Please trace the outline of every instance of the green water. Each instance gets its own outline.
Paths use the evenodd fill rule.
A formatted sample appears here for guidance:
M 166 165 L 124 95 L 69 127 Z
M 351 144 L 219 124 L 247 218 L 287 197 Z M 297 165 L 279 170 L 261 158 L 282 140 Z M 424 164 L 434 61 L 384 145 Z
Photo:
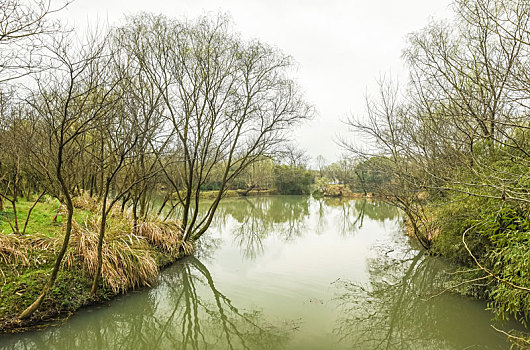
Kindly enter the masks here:
M 423 256 L 400 232 L 400 218 L 397 209 L 379 202 L 318 200 L 307 197 L 266 197 L 243 199 L 227 199 L 220 207 L 216 220 L 195 257 L 189 257 L 164 270 L 155 286 L 121 296 L 105 305 L 84 309 L 59 325 L 39 331 L 15 335 L 5 335 L 0 338 L 0 349 L 508 349 L 509 345 L 504 336 L 491 328 L 491 316 L 483 302 L 447 293 L 432 297 L 443 289 L 449 267 L 441 260 Z M 505 323 L 496 326 L 510 329 L 519 326 Z

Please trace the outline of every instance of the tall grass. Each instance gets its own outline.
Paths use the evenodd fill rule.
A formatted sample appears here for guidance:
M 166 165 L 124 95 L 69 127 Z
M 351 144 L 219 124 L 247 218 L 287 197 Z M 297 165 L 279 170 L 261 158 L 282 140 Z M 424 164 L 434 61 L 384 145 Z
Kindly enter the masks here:
M 121 225 L 108 230 L 103 246 L 102 274 L 103 280 L 116 293 L 140 286 L 149 285 L 156 278 L 158 271 L 157 263 L 151 253 L 152 248 L 144 238 L 136 235 L 129 230 L 122 230 Z M 85 270 L 91 275 L 95 274 L 97 266 L 97 254 L 98 232 L 100 225 L 100 217 L 88 218 L 83 225 L 74 224 L 70 247 L 64 262 L 66 268 L 74 268 L 80 261 Z
M 174 258 L 178 257 L 182 241 L 180 225 L 177 221 L 165 222 L 155 219 L 139 223 L 135 234 L 133 228 L 133 221 L 129 212 L 112 211 L 107 220 L 107 225 L 102 254 L 102 272 L 103 283 L 107 284 L 116 293 L 132 288 L 149 285 L 154 281 L 158 273 L 158 266 L 155 254 L 167 254 Z M 64 261 L 65 267 L 71 268 L 80 262 L 85 270 L 91 275 L 95 274 L 97 267 L 97 251 L 98 235 L 101 223 L 101 217 L 96 215 L 86 219 L 83 224 L 74 223 L 70 247 Z M 88 201 L 84 202 L 89 206 L 94 205 Z M 96 207 L 91 210 L 101 210 Z M 87 209 L 87 205 L 82 208 Z
M 22 236 L 13 234 L 0 234 L 0 262 L 7 265 L 15 264 L 25 266 L 29 265 L 29 261 L 27 251 L 27 244 L 24 242 L 26 241 Z
M 142 222 L 138 225 L 136 231 L 139 236 L 143 237 L 152 245 L 173 256 L 177 256 L 183 243 L 182 230 L 179 222 L 173 221 L 168 221 L 164 222 L 159 219 L 151 219 L 151 220 Z
M 11 233 L 8 234 L 0 233 L 0 264 L 7 265 L 11 265 L 21 267 L 26 267 L 32 265 L 39 264 L 40 260 L 38 255 L 32 253 L 36 251 L 47 251 L 51 249 L 55 246 L 55 240 L 47 236 L 41 234 L 37 234 L 29 236 L 24 236 Z
M 163 255 L 172 259 L 179 257 L 182 251 L 186 254 L 190 254 L 193 248 L 188 244 L 183 244 L 181 226 L 178 221 L 163 221 L 157 218 L 150 218 L 140 222 L 134 231 L 132 214 L 127 211 L 123 213 L 118 210 L 112 210 L 107 219 L 107 224 L 102 253 L 102 281 L 116 293 L 122 292 L 131 288 L 149 285 L 155 280 L 159 268 L 157 260 L 157 256 Z M 82 195 L 73 199 L 76 208 L 88 211 L 93 214 L 85 217 L 84 222 L 80 223 L 74 220 L 72 234 L 67 253 L 63 261 L 63 267 L 69 269 L 76 269 L 80 267 L 91 276 L 95 274 L 97 266 L 97 248 L 98 238 L 101 222 L 101 204 L 84 192 Z M 38 268 L 43 262 L 52 258 L 62 243 L 62 235 L 58 234 L 51 237 L 38 234 L 32 234 L 23 236 L 0 233 L 0 265 L 8 265 L 17 269 L 32 267 Z

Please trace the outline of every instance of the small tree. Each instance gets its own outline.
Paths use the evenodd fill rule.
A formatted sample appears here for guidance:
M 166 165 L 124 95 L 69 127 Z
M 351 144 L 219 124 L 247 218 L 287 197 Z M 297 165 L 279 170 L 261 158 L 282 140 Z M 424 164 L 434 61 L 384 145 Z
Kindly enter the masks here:
M 52 272 L 39 297 L 18 317 L 22 319 L 30 317 L 39 307 L 55 282 L 64 256 L 66 252 L 72 231 L 74 209 L 72 198 L 76 184 L 76 164 L 82 143 L 79 142 L 82 136 L 88 131 L 93 129 L 97 120 L 107 113 L 112 106 L 110 102 L 114 86 L 106 85 L 104 69 L 108 64 L 108 57 L 102 55 L 105 45 L 105 40 L 89 39 L 89 44 L 76 45 L 76 41 L 66 35 L 52 41 L 47 48 L 51 60 L 50 65 L 57 67 L 52 71 L 48 71 L 36 76 L 35 83 L 38 89 L 28 100 L 32 108 L 33 123 L 39 126 L 40 135 L 36 138 L 34 148 L 32 148 L 33 164 L 49 180 L 51 193 L 64 203 L 67 213 L 63 242 L 55 261 Z

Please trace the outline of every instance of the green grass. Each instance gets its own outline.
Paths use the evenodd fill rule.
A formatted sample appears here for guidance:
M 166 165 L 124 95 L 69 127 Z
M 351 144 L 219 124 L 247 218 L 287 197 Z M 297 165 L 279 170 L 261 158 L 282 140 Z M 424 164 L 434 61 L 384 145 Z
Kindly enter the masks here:
M 48 236 L 53 236 L 61 231 L 62 227 L 63 216 L 59 215 L 55 224 L 53 219 L 60 205 L 58 200 L 54 199 L 47 199 L 38 203 L 32 211 L 28 225 L 26 230 L 26 234 L 34 234 L 39 233 Z M 12 232 L 9 222 L 14 225 L 14 215 L 11 203 L 5 201 L 4 211 L 0 211 L 0 232 L 8 233 Z M 34 202 L 19 200 L 16 204 L 19 230 L 22 231 L 27 214 Z M 76 208 L 74 212 L 74 219 L 78 222 L 84 222 L 87 218 L 93 214 L 89 211 Z

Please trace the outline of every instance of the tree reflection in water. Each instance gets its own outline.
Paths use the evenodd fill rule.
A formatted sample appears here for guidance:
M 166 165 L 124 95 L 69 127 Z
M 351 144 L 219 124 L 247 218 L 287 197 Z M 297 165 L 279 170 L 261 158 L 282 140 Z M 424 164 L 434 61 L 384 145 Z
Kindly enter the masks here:
M 424 252 L 412 249 L 387 251 L 381 249 L 377 257 L 368 261 L 369 282 L 365 284 L 339 280 L 335 282 L 339 312 L 342 316 L 338 319 L 334 332 L 346 344 L 351 344 L 352 348 L 373 349 L 461 349 L 465 348 L 500 349 L 499 343 L 504 344 L 501 335 L 491 329 L 485 304 L 461 296 L 448 293 L 437 295 L 444 290 L 452 277 L 444 270 L 448 264 L 436 258 L 424 256 Z M 407 247 L 406 243 L 392 246 Z
M 273 235 L 285 242 L 290 241 L 302 236 L 306 230 L 306 221 L 309 217 L 310 213 L 309 209 L 311 198 L 306 196 L 285 196 L 279 200 L 274 197 L 256 197 L 244 200 L 237 200 L 227 201 L 221 205 L 218 211 L 218 224 L 226 225 L 228 218 L 232 218 L 238 223 L 230 229 L 233 232 L 235 241 L 242 251 L 246 259 L 254 259 L 263 253 L 263 240 Z M 217 226 L 222 230 L 225 226 Z
M 382 202 L 363 199 L 354 199 L 326 198 L 319 201 L 332 210 L 340 210 L 339 218 L 336 222 L 338 232 L 345 236 L 356 232 L 363 227 L 365 217 L 374 221 L 383 222 L 387 220 L 391 221 L 397 219 L 399 216 L 399 210 L 394 206 Z M 329 209 L 328 212 L 324 215 L 329 215 Z
M 385 203 L 366 200 L 348 200 L 329 198 L 315 200 L 308 196 L 285 196 L 280 199 L 273 197 L 258 197 L 242 200 L 233 200 L 224 202 L 219 208 L 216 223 L 218 230 L 224 230 L 230 218 L 232 217 L 238 224 L 230 229 L 234 235 L 234 239 L 247 259 L 254 259 L 263 253 L 263 240 L 273 235 L 284 242 L 295 240 L 305 234 L 314 232 L 320 234 L 332 230 L 344 236 L 352 234 L 362 228 L 365 216 L 372 220 L 381 222 L 395 220 L 399 215 L 398 209 Z M 308 224 L 311 212 L 311 206 L 315 206 L 316 214 L 318 221 L 316 225 Z M 309 225 L 313 226 L 312 231 L 308 230 Z
M 49 328 L 30 337 L 24 335 L 8 337 L 0 342 L 0 348 L 5 349 L 197 349 L 271 349 L 284 348 L 297 326 L 286 322 L 277 322 L 273 323 L 266 321 L 261 311 L 238 309 L 229 298 L 218 290 L 206 266 L 194 257 L 188 257 L 167 270 L 161 275 L 159 284 L 150 291 L 130 295 L 114 303 L 111 307 L 82 312 L 58 328 Z

